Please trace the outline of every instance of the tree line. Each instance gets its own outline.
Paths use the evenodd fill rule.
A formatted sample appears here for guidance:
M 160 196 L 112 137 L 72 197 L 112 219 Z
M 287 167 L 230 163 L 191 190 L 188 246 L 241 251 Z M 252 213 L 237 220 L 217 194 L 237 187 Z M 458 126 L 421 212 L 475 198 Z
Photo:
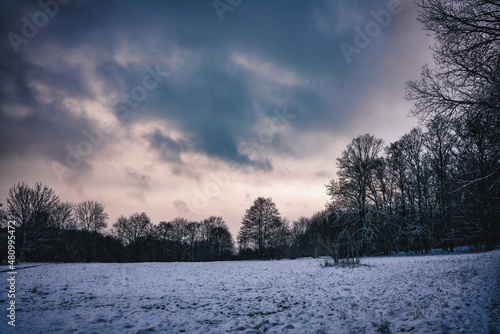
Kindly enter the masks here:
M 488 0 L 423 0 L 418 2 L 419 12 L 418 19 L 436 42 L 432 49 L 434 53 L 435 67 L 424 66 L 420 79 L 406 83 L 407 99 L 415 102 L 411 114 L 417 118 L 420 124 L 395 142 L 385 145 L 382 139 L 366 133 L 354 138 L 337 160 L 337 177 L 325 185 L 330 199 L 325 209 L 309 218 L 303 217 L 289 226 L 278 228 L 283 234 L 280 240 L 288 238 L 288 248 L 280 252 L 290 257 L 329 254 L 337 262 L 342 258 L 354 261 L 365 254 L 385 254 L 403 252 L 425 252 L 438 248 L 453 252 L 456 246 L 470 246 L 477 250 L 492 250 L 500 244 L 500 2 Z M 258 250 L 265 246 L 265 232 L 258 223 L 258 237 L 249 248 Z M 239 236 L 240 248 L 246 249 L 243 227 Z M 275 224 L 271 218 L 268 231 L 272 231 Z
M 337 261 L 341 258 L 355 259 L 365 254 L 400 252 L 426 252 L 434 248 L 441 248 L 452 252 L 456 246 L 468 245 L 478 250 L 491 250 L 498 246 L 500 239 L 500 2 L 488 0 L 423 0 L 418 2 L 419 12 L 418 19 L 436 42 L 431 48 L 434 53 L 435 66 L 424 65 L 420 79 L 406 83 L 407 99 L 415 102 L 411 114 L 418 119 L 420 126 L 415 128 L 395 142 L 384 145 L 383 140 L 367 134 L 354 138 L 337 160 L 337 177 L 326 186 L 331 200 L 324 211 L 294 224 L 293 230 L 301 231 L 295 237 L 297 254 L 311 254 L 315 248 L 330 254 Z
M 110 230 L 106 231 L 108 217 L 103 204 L 93 201 L 85 201 L 76 204 L 61 201 L 54 191 L 41 183 L 37 183 L 32 188 L 24 182 L 20 182 L 9 190 L 5 208 L 0 207 L 1 232 L 7 236 L 7 221 L 14 221 L 16 256 L 19 261 L 46 261 L 69 262 L 93 261 L 106 262 L 183 261 L 201 261 L 228 260 L 234 258 L 234 244 L 227 226 L 222 218 L 213 216 L 199 222 L 189 221 L 183 218 L 177 218 L 168 222 L 164 221 L 154 225 L 146 213 L 134 213 L 128 217 L 120 216 L 112 226 Z M 0 257 L 1 261 L 7 258 L 6 238 L 0 238 L 2 243 Z

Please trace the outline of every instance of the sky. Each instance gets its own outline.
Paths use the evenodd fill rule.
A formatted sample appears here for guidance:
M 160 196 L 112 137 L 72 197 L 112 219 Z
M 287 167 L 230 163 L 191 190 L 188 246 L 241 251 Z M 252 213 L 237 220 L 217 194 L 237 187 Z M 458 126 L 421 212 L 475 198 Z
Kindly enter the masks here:
M 408 115 L 413 103 L 405 100 L 405 81 L 418 79 L 423 65 L 432 62 L 431 40 L 416 19 L 417 11 L 414 1 L 291 1 L 208 0 L 198 1 L 79 1 L 74 0 L 0 1 L 0 203 L 4 203 L 10 188 L 22 180 L 31 185 L 41 182 L 53 189 L 62 200 L 76 202 L 95 200 L 105 205 L 109 228 L 119 216 L 145 211 L 154 223 L 180 217 L 198 221 L 213 215 L 223 217 L 235 237 L 243 216 L 257 197 L 271 197 L 282 215 L 291 221 L 324 209 L 328 199 L 324 187 L 336 174 L 336 159 L 355 136 L 370 133 L 390 144 L 419 123 Z

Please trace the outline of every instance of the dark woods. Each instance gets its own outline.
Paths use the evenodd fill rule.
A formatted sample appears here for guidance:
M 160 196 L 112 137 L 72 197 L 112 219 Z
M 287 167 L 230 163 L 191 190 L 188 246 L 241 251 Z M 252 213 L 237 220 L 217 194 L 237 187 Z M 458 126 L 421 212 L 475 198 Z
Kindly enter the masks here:
M 257 198 L 244 215 L 238 237 L 238 256 L 226 223 L 218 216 L 195 222 L 180 218 L 154 225 L 144 212 L 119 217 L 109 231 L 105 230 L 108 217 L 100 203 L 89 201 L 76 204 L 61 201 L 51 189 L 39 183 L 32 188 L 23 182 L 11 187 L 5 207 L 0 209 L 1 235 L 1 260 L 6 258 L 7 220 L 16 220 L 16 249 L 18 259 L 25 261 L 202 261 L 257 258 L 261 259 L 329 255 L 338 263 L 342 258 L 354 261 L 363 255 L 378 254 L 427 252 L 436 248 L 453 252 L 457 246 L 470 246 L 474 250 L 492 250 L 500 243 L 500 3 L 488 0 L 424 0 L 419 3 L 419 20 L 437 43 L 433 46 L 435 67 L 424 66 L 420 80 L 407 82 L 407 98 L 416 103 L 412 112 L 421 125 L 387 146 L 383 140 L 367 134 L 354 138 L 337 160 L 337 177 L 325 185 L 330 200 L 325 209 L 309 218 L 303 217 L 291 224 L 281 216 L 274 202 L 269 198 Z
M 414 129 L 395 142 L 384 147 L 382 140 L 367 134 L 354 139 L 337 160 L 337 178 L 327 185 L 327 192 L 331 199 L 328 209 L 310 219 L 303 219 L 294 226 L 294 230 L 306 231 L 297 235 L 294 243 L 299 255 L 309 254 L 312 249 L 321 249 L 337 260 L 343 257 L 354 259 L 361 255 L 398 252 L 426 252 L 436 247 L 453 252 L 456 246 L 468 245 L 477 250 L 490 250 L 498 246 L 500 237 L 500 2 L 487 0 L 423 0 L 418 3 L 419 15 L 418 19 L 437 43 L 433 46 L 435 67 L 424 66 L 420 80 L 407 82 L 407 98 L 415 103 L 412 113 L 423 127 Z

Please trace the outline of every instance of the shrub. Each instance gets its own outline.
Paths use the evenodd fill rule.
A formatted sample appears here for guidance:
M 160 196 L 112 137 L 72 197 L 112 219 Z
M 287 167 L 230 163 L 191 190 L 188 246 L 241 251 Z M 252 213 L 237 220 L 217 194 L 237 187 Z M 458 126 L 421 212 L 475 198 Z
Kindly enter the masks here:
M 381 333 L 390 333 L 390 325 L 389 321 L 385 320 L 381 318 L 379 322 L 372 322 L 372 325 L 376 328 L 376 332 Z

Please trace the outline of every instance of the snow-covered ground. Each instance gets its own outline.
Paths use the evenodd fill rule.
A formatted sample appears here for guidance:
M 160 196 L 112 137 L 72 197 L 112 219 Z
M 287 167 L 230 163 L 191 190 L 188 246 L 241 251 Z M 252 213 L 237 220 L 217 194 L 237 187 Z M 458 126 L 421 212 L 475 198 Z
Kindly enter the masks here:
M 274 261 L 253 261 L 194 263 L 89 264 L 46 264 L 19 270 L 16 283 L 16 328 L 7 325 L 6 308 L 9 300 L 4 292 L 0 297 L 0 307 L 4 310 L 0 327 L 0 333 L 200 333 L 365 333 L 375 333 L 379 329 L 374 324 L 388 321 L 390 332 L 433 333 L 495 333 L 498 323 L 500 251 L 474 254 L 365 258 L 361 262 L 366 265 L 355 268 L 321 267 L 325 259 L 305 259 Z M 7 290 L 6 273 L 2 273 L 4 284 Z M 0 265 L 0 271 L 8 268 Z

